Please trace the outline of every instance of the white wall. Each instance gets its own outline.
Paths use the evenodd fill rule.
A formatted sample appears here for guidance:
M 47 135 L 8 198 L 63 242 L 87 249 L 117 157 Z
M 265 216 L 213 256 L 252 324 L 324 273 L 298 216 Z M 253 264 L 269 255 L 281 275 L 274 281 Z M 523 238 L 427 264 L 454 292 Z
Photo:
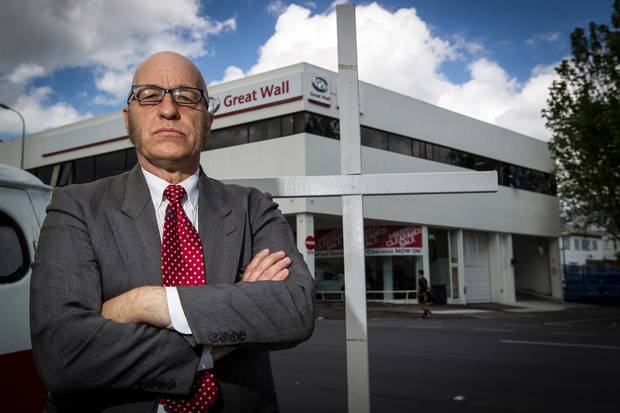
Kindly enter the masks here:
M 20 167 L 21 157 L 21 137 L 19 138 L 0 142 L 0 163 L 2 163 L 13 166 Z

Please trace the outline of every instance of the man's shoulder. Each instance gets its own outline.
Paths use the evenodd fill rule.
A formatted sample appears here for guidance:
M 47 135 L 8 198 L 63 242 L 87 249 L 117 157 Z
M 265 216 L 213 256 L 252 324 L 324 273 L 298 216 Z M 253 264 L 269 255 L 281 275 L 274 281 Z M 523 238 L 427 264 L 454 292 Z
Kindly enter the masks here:
M 68 197 L 79 203 L 88 204 L 98 203 L 105 200 L 112 201 L 116 199 L 120 199 L 125 190 L 128 175 L 130 171 L 118 175 L 107 177 L 91 182 L 79 184 L 75 184 L 54 188 L 54 193 L 55 197 Z
M 213 191 L 226 201 L 228 200 L 239 201 L 245 200 L 247 202 L 259 198 L 271 197 L 271 195 L 264 193 L 257 188 L 226 183 L 219 180 L 206 176 L 205 177 L 208 184 Z

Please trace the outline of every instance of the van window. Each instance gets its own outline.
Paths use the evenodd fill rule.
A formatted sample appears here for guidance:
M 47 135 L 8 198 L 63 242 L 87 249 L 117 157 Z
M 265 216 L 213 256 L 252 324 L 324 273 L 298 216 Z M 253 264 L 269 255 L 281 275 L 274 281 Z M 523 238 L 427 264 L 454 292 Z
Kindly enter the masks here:
M 7 283 L 16 281 L 20 279 L 27 273 L 30 262 L 27 243 L 23 234 L 16 222 L 7 215 L 0 211 L 0 283 Z

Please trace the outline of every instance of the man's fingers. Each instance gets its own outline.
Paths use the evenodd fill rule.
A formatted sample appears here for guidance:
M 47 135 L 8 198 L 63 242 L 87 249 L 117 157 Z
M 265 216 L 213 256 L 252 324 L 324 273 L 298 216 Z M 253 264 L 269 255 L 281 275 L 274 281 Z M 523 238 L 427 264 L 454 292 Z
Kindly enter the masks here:
M 270 280 L 280 271 L 290 265 L 290 260 L 283 251 L 279 251 L 265 255 L 263 250 L 253 260 L 252 266 L 248 265 L 242 277 L 242 281 L 246 281 L 250 282 L 262 280 Z
M 264 271 L 262 275 L 260 276 L 260 280 L 273 280 L 274 276 L 284 269 L 289 267 L 291 263 L 290 257 L 284 257 L 276 262 Z
M 244 272 L 242 277 L 242 281 L 252 281 L 255 279 L 250 279 L 253 277 L 253 273 L 256 268 L 261 261 L 270 254 L 270 249 L 263 249 L 253 257 L 249 264 L 245 267 Z M 258 277 L 258 275 L 255 275 L 254 278 Z
M 285 268 L 281 270 L 270 279 L 273 281 L 283 281 L 287 279 L 288 278 L 289 272 L 288 268 Z
M 266 271 L 276 263 L 286 257 L 285 253 L 282 251 L 278 251 L 269 255 L 260 261 L 255 269 L 259 274 L 263 274 Z

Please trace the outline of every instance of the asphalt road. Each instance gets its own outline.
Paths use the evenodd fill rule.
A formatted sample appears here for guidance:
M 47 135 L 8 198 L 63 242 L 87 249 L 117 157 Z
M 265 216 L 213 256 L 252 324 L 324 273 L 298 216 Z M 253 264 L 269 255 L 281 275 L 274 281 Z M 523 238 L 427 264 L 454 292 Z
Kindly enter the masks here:
M 383 312 L 369 320 L 369 340 L 371 407 L 373 412 L 609 412 L 620 412 L 620 308 L 592 306 L 551 313 L 515 313 L 496 311 L 474 315 L 437 316 L 430 320 L 421 320 L 410 312 L 387 315 Z M 272 361 L 282 412 L 347 412 L 345 338 L 344 319 L 318 319 L 312 339 L 293 349 L 272 353 Z

